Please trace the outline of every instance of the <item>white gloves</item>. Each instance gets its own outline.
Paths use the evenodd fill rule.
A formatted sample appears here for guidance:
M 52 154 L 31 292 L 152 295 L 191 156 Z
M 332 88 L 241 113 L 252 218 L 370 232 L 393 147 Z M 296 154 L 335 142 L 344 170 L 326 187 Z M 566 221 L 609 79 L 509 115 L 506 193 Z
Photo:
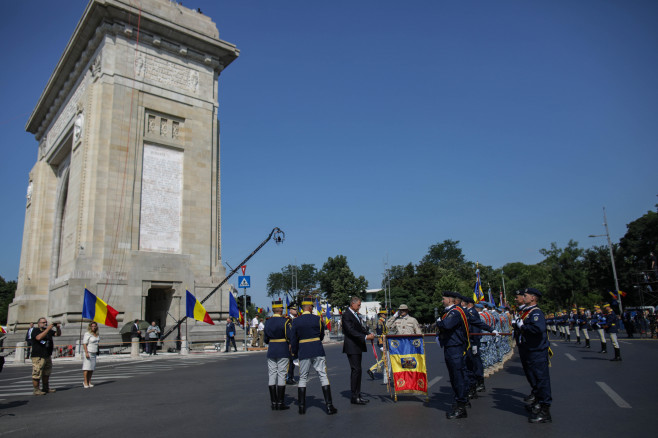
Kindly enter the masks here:
M 519 318 L 516 323 L 518 328 L 520 328 L 524 325 L 523 320 Z
M 393 316 L 395 318 L 397 318 L 399 316 L 399 312 L 397 310 Z
M 498 330 L 495 330 L 491 333 L 495 334 L 496 337 L 499 337 L 500 335 Z
M 436 321 L 436 323 L 442 322 L 440 321 L 442 320 L 441 317 L 438 317 Z
M 472 352 L 474 355 L 477 354 L 477 346 L 472 346 Z

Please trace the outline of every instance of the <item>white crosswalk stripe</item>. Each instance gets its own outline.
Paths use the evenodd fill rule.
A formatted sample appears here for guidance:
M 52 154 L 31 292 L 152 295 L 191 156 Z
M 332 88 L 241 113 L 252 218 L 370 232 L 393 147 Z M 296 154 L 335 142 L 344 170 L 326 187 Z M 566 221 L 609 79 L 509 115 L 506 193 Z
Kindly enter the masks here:
M 228 359 L 235 356 L 210 356 L 202 358 L 186 359 L 181 358 L 169 359 L 162 362 L 153 360 L 146 362 L 142 361 L 116 362 L 103 362 L 101 357 L 92 378 L 92 383 L 97 384 L 119 380 L 128 379 L 149 374 L 165 372 L 179 368 L 201 365 L 207 363 L 209 359 L 220 360 Z M 33 395 L 32 383 L 27 372 L 25 378 L 8 380 L 3 382 L 0 388 L 0 400 L 10 397 Z M 55 368 L 49 384 L 52 388 L 59 389 L 82 388 L 82 371 L 78 369 L 74 370 L 68 369 L 58 373 Z

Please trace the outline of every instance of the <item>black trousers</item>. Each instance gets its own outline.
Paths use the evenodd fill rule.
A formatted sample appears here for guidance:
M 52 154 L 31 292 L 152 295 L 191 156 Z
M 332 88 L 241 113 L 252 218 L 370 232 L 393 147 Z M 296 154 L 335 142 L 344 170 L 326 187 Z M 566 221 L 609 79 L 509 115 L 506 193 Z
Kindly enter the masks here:
M 362 370 L 361 366 L 362 358 L 362 352 L 357 354 L 348 354 L 347 357 L 350 365 L 351 371 L 350 379 L 351 385 L 351 397 L 355 398 L 359 397 L 361 390 L 361 382 Z
M 225 352 L 228 352 L 229 350 L 230 345 L 232 345 L 235 352 L 237 349 L 235 339 L 234 337 L 227 337 L 226 340 L 226 347 Z

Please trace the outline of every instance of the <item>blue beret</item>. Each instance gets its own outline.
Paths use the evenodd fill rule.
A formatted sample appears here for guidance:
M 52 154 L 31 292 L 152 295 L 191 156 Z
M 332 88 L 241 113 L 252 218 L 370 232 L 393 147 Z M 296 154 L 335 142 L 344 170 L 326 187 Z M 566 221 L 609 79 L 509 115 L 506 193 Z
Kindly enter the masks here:
M 520 296 L 524 295 L 524 290 L 522 289 L 518 290 L 515 293 L 515 295 Z
M 447 291 L 443 291 L 442 295 L 444 296 L 442 297 L 459 298 L 459 294 L 455 293 L 457 292 Z
M 524 290 L 524 294 L 530 294 L 534 295 L 538 297 L 541 297 L 542 295 L 540 291 L 534 288 L 527 288 Z
M 484 308 L 483 304 L 479 303 L 478 303 L 474 305 L 476 306 L 474 307 L 479 308 Z
M 467 296 L 463 296 L 462 299 L 464 301 L 467 303 L 475 304 L 474 303 L 474 301 L 472 297 Z

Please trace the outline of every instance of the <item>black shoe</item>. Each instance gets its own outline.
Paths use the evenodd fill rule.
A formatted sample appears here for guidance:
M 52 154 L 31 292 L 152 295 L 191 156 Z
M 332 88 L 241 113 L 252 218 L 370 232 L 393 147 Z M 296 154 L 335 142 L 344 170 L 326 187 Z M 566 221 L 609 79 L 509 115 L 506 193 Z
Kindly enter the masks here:
M 523 401 L 528 403 L 530 404 L 534 404 L 536 397 L 534 393 L 530 393 L 528 396 L 524 397 Z
M 368 404 L 368 400 L 363 399 L 360 397 L 352 397 L 351 400 L 351 404 L 364 405 Z
M 468 392 L 468 398 L 471 399 L 477 399 L 478 397 L 476 389 L 476 387 L 474 386 L 470 388 Z
M 534 415 L 537 414 L 540 410 L 541 409 L 541 405 L 538 403 L 532 403 L 534 404 L 529 404 L 525 406 L 525 409 L 529 412 Z
M 449 419 L 454 419 L 467 418 L 468 414 L 467 415 L 466 405 L 467 404 L 458 402 L 455 406 L 451 412 L 446 413 L 446 418 Z
M 373 380 L 375 380 L 375 377 L 373 372 L 369 369 L 367 371 L 368 376 Z
M 305 400 L 306 388 L 304 387 L 298 387 L 298 411 L 300 415 L 304 415 L 305 413 Z
M 276 385 L 270 385 L 269 388 L 270 397 L 271 401 L 271 409 L 274 410 L 278 410 L 277 389 Z
M 478 392 L 482 392 L 486 391 L 486 388 L 484 382 L 479 382 L 476 387 L 476 391 Z
M 277 410 L 288 410 L 289 406 L 285 404 L 285 385 L 277 385 Z
M 542 404 L 536 413 L 533 412 L 533 415 L 527 420 L 531 423 L 551 423 L 552 421 L 550 410 L 550 406 Z
M 620 354 L 620 350 L 619 348 L 615 348 L 614 351 L 615 355 L 613 359 L 610 360 L 612 361 L 622 361 Z
M 328 415 L 332 415 L 337 413 L 337 409 L 333 406 L 330 385 L 324 385 L 326 386 L 322 386 L 322 388 L 324 399 L 326 404 L 327 412 Z

